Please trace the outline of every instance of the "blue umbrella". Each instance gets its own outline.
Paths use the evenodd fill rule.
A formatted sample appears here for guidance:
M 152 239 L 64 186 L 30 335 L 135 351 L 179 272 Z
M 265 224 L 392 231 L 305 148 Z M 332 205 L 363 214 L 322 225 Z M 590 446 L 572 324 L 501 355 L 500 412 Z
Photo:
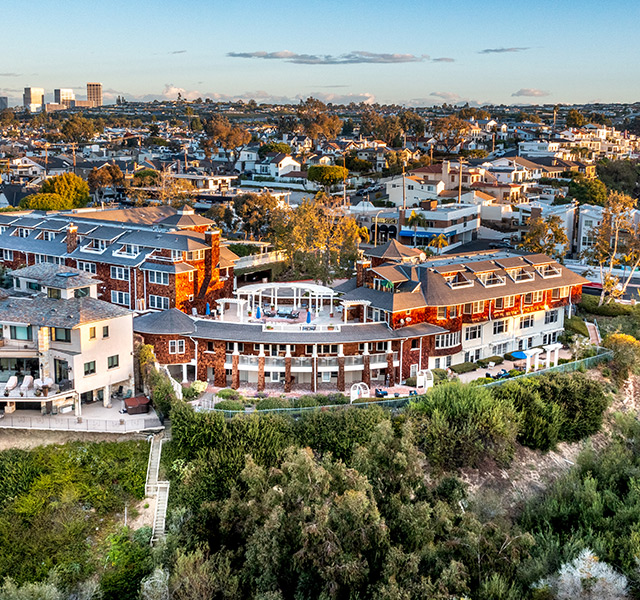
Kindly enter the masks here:
M 512 352 L 511 355 L 512 356 L 517 359 L 525 359 L 528 357 L 527 356 L 524 352 L 520 351 L 515 351 L 517 352 Z
M 311 322 L 311 313 L 308 309 L 306 319 L 307 324 Z
M 206 308 L 205 313 L 206 315 L 210 315 L 211 314 L 210 305 L 209 303 L 206 303 Z
M 259 305 L 256 310 L 256 318 L 259 319 L 261 318 L 261 310 Z

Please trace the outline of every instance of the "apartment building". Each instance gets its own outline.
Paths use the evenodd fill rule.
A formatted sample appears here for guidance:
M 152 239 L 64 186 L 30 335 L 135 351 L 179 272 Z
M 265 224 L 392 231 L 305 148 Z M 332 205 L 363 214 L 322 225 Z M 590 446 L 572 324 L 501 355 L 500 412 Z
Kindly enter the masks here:
M 102 88 L 102 83 L 86 83 L 87 93 L 87 102 L 89 102 L 91 107 L 99 107 L 103 105 Z

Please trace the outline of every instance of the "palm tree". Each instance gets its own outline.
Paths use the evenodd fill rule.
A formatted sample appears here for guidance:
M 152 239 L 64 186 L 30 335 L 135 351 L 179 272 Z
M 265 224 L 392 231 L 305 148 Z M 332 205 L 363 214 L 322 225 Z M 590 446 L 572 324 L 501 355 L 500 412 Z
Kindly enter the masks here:
M 407 220 L 407 224 L 414 229 L 414 247 L 417 246 L 417 227 L 426 227 L 427 221 L 425 217 L 421 213 L 417 213 L 413 210 L 411 214 Z
M 440 254 L 442 250 L 449 245 L 447 237 L 441 232 L 438 236 L 434 236 L 429 240 L 428 246 L 435 248 L 438 254 Z

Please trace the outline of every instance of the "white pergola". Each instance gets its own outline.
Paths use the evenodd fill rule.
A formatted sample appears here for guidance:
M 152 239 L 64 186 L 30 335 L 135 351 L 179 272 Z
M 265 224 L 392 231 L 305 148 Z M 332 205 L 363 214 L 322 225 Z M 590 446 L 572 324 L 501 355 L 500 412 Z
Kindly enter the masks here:
M 534 364 L 533 368 L 537 371 L 539 368 L 539 359 L 540 355 L 543 351 L 542 348 L 534 348 L 530 349 L 527 349 L 523 351 L 526 356 L 526 371 L 524 372 L 529 372 L 531 369 L 531 359 L 534 358 Z
M 236 304 L 236 314 L 240 321 L 244 323 L 245 315 L 246 310 L 244 310 L 248 303 L 247 299 L 229 298 L 222 298 L 217 300 L 216 301 L 220 314 L 221 318 L 224 317 L 225 307 L 226 309 L 226 304 Z
M 370 304 L 370 301 L 364 300 L 342 300 L 340 304 L 343 308 L 343 319 L 345 323 L 347 323 L 348 309 L 357 306 L 363 306 L 363 315 L 362 322 L 365 323 L 367 322 L 367 308 Z
M 331 312 L 333 311 L 333 302 L 336 294 L 331 288 L 316 284 L 305 282 L 288 282 L 284 283 L 270 282 L 244 286 L 235 292 L 239 299 L 245 297 L 251 310 L 255 312 L 257 306 L 262 306 L 263 301 L 268 299 L 274 310 L 278 310 L 278 302 L 284 300 L 293 301 L 293 309 L 301 309 L 303 299 L 308 300 L 308 310 L 319 315 L 326 300 L 330 300 Z M 291 294 L 284 294 L 284 290 L 291 290 Z
M 549 345 L 543 346 L 543 347 L 546 352 L 546 367 L 547 369 L 558 364 L 559 356 L 559 351 L 562 347 L 562 343 L 554 343 Z M 553 351 L 553 365 L 551 359 L 552 353 Z

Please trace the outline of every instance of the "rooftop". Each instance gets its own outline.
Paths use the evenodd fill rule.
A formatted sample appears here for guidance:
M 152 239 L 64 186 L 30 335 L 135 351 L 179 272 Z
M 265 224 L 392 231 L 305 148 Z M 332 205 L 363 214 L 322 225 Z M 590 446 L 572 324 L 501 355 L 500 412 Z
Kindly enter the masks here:
M 87 272 L 74 268 L 63 265 L 57 265 L 49 263 L 40 263 L 13 271 L 12 276 L 18 278 L 33 280 L 47 287 L 53 287 L 63 289 L 74 289 L 88 286 L 89 285 L 101 283 L 101 281 L 97 279 Z

